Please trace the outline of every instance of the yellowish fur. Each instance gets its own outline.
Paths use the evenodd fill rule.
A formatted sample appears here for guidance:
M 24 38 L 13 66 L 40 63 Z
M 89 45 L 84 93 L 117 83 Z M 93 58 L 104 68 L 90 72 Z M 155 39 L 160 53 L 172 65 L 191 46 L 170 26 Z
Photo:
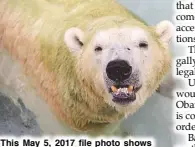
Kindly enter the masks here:
M 80 60 L 72 56 L 63 41 L 64 33 L 69 27 L 78 27 L 84 31 L 86 35 L 84 41 L 84 49 L 89 49 L 90 44 L 90 40 L 98 30 L 124 26 L 129 27 L 138 25 L 149 32 L 151 41 L 154 49 L 153 53 L 157 59 L 154 64 L 150 66 L 150 72 L 147 73 L 148 77 L 143 89 L 139 94 L 142 97 L 149 97 L 158 86 L 162 78 L 169 69 L 170 59 L 168 49 L 161 44 L 159 36 L 155 32 L 154 28 L 148 26 L 133 14 L 113 0 L 27 0 L 0 0 L 0 42 L 1 48 L 6 48 L 12 57 L 20 61 L 25 69 L 25 73 L 31 78 L 31 82 L 42 97 L 46 100 L 60 120 L 69 125 L 70 127 L 79 131 L 100 131 L 105 128 L 109 124 L 119 122 L 125 115 L 130 113 L 128 108 L 120 108 L 124 111 L 119 111 L 104 101 L 108 96 L 104 89 L 97 87 L 95 82 L 98 78 L 92 79 L 93 71 L 89 71 L 82 67 L 87 64 L 86 61 L 90 62 L 90 57 L 86 60 Z M 135 110 L 140 107 L 134 106 Z M 141 101 L 140 106 L 144 103 Z

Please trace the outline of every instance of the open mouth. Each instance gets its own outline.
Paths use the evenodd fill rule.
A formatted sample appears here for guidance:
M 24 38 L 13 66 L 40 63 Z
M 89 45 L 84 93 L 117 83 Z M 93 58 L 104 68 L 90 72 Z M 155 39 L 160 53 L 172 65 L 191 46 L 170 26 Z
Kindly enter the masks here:
M 110 87 L 110 93 L 111 93 L 113 97 L 112 101 L 119 104 L 123 105 L 127 105 L 128 104 L 135 101 L 136 99 L 136 93 L 141 87 L 141 85 L 137 87 L 136 86 L 128 85 L 114 85 Z

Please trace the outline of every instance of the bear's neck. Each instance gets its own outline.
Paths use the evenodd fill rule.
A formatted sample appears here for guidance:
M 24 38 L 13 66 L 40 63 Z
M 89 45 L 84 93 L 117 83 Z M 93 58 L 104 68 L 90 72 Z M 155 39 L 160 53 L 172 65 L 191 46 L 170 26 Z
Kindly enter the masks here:
M 66 101 L 70 104 L 68 105 L 65 111 L 67 116 L 66 116 L 69 120 L 67 121 L 75 130 L 87 132 L 91 134 L 91 133 L 96 132 L 97 134 L 97 131 L 103 129 L 103 130 L 108 127 L 112 124 L 118 123 L 120 120 L 124 115 L 115 110 L 115 108 L 107 104 L 102 96 L 95 91 L 92 83 L 89 83 L 87 79 L 83 79 L 80 77 L 76 78 L 77 81 L 74 89 L 70 89 L 68 90 L 71 94 L 70 100 Z

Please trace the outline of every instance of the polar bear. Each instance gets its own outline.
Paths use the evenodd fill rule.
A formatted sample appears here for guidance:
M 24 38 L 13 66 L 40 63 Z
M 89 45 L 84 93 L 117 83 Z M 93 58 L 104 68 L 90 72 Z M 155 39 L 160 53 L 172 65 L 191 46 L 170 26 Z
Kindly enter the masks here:
M 17 60 L 22 65 L 31 84 L 38 93 L 48 104 L 54 112 L 57 117 L 66 125 L 77 132 L 82 133 L 101 135 L 112 134 L 118 127 L 119 122 L 129 115 L 133 114 L 144 104 L 147 99 L 158 87 L 164 76 L 169 70 L 171 62 L 171 56 L 169 50 L 169 43 L 173 34 L 173 24 L 168 21 L 163 21 L 155 26 L 149 26 L 131 12 L 113 0 L 88 0 L 84 1 L 80 0 L 71 1 L 67 0 L 36 0 L 32 1 L 12 0 L 1 0 L 0 5 L 0 41 L 1 49 L 6 49 L 11 57 Z

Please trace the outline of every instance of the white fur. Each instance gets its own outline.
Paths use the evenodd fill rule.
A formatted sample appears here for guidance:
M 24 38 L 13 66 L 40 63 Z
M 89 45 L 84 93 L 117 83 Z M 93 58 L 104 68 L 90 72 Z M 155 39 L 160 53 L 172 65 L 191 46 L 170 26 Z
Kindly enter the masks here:
M 174 25 L 169 21 L 165 20 L 163 21 L 162 21 L 158 24 L 156 26 L 156 31 L 160 36 L 162 41 L 165 45 L 169 45 L 170 41 L 171 41 L 172 37 L 174 34 Z M 173 97 L 172 93 L 173 91 L 176 86 L 175 84 L 175 80 L 173 78 L 172 74 L 172 70 L 170 70 L 170 71 L 167 75 L 166 77 L 162 82 L 159 88 L 159 91 L 162 95 L 170 97 Z
M 84 37 L 83 32 L 83 31 L 78 28 L 72 28 L 68 29 L 65 33 L 64 37 L 64 41 L 67 46 L 70 50 L 70 51 L 74 53 L 75 52 L 79 51 L 81 49 L 81 45 L 79 43 L 76 39 L 77 37 L 82 43 L 83 39 L 83 35 Z
M 166 44 L 168 44 L 171 40 L 174 33 L 174 26 L 170 21 L 164 20 L 165 21 L 161 21 L 158 25 L 157 23 L 156 30 L 156 31 L 160 36 L 162 41 Z
M 98 73 L 94 73 L 100 75 L 96 77 L 101 77 L 101 80 L 94 79 L 94 80 L 99 81 L 103 81 L 102 71 L 103 72 L 105 72 L 105 69 L 109 61 L 117 59 L 124 59 L 128 61 L 133 68 L 133 72 L 140 71 L 140 73 L 144 73 L 144 66 L 146 66 L 151 63 L 151 52 L 150 48 L 146 49 L 139 48 L 139 43 L 143 41 L 148 43 L 148 34 L 144 29 L 137 27 L 129 28 L 123 27 L 125 28 L 112 28 L 108 30 L 103 30 L 97 33 L 93 39 L 91 40 L 92 44 L 89 45 L 89 49 L 87 49 L 87 53 L 88 62 L 95 65 L 91 65 L 94 67 L 98 65 L 99 69 Z M 145 99 L 141 99 L 144 98 L 143 94 L 138 93 L 140 94 L 137 94 L 137 100 L 133 103 L 132 103 L 125 107 L 117 104 L 112 101 L 112 96 L 109 94 L 105 100 L 108 104 L 114 107 L 120 112 L 126 112 L 126 117 L 127 115 L 128 117 L 129 113 L 134 113 L 137 109 L 138 107 L 144 103 Z M 102 52 L 97 52 L 97 54 L 94 50 L 96 46 L 100 46 L 103 48 Z M 140 82 L 145 80 L 143 79 L 145 74 L 141 74 L 140 77 Z M 97 85 L 100 83 L 96 81 Z M 93 77 L 95 77 L 94 74 L 93 72 Z M 129 48 L 130 50 L 126 49 Z M 95 62 L 94 60 L 95 57 Z M 98 86 L 101 87 L 103 86 Z
M 134 67 L 138 65 L 139 68 L 143 62 L 141 62 L 139 61 L 145 57 L 142 56 L 142 52 L 143 54 L 147 53 L 147 50 L 141 50 L 138 46 L 140 41 L 144 41 L 148 42 L 147 33 L 143 29 L 136 27 L 132 28 L 123 28 L 117 29 L 119 28 L 113 28 L 108 30 L 104 30 L 96 34 L 93 44 L 93 48 L 96 46 L 100 45 L 103 49 L 102 56 L 106 59 L 102 62 L 105 62 L 102 64 L 107 64 L 108 62 L 108 61 L 122 58 L 129 60 L 130 64 Z M 101 59 L 101 56 L 98 56 L 96 55 L 97 60 Z M 127 49 L 128 47 L 130 50 L 129 52 Z M 105 60 L 109 60 L 107 61 L 105 61 Z

